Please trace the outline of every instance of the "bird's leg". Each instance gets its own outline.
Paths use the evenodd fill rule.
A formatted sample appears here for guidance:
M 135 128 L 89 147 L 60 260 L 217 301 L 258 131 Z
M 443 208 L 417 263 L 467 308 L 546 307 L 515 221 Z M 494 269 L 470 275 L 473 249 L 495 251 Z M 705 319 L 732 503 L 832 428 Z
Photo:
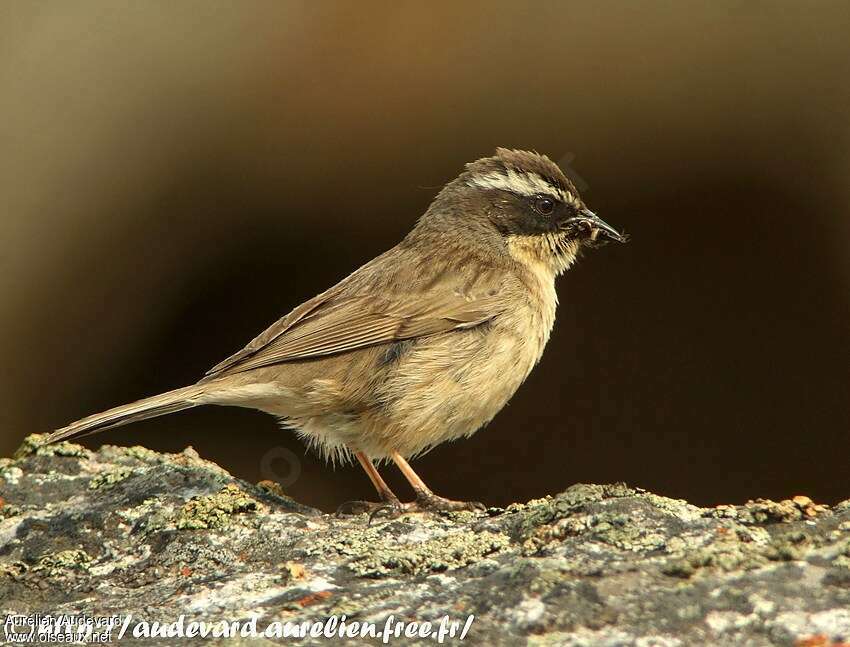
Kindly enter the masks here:
M 397 452 L 392 452 L 391 457 L 415 491 L 417 499 L 412 503 L 404 505 L 405 511 L 436 511 L 469 510 L 484 510 L 485 506 L 478 502 L 466 502 L 447 499 L 434 494 L 415 472 L 404 458 Z
M 383 479 L 371 460 L 362 452 L 356 452 L 356 456 L 361 465 L 366 472 L 377 491 L 380 497 L 383 502 L 389 502 L 393 501 L 398 502 L 398 499 Z
M 337 510 L 337 514 L 359 514 L 368 511 L 372 516 L 379 512 L 390 513 L 394 516 L 402 511 L 402 504 L 383 479 L 368 456 L 362 452 L 355 452 L 355 455 L 377 491 L 381 500 L 380 503 L 361 501 L 353 501 L 342 504 Z

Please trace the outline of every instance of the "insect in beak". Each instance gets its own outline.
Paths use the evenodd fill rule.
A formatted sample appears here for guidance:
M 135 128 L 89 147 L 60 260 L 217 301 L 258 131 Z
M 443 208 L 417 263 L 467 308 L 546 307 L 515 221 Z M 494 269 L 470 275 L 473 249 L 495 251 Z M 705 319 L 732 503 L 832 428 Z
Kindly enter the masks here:
M 607 240 L 612 240 L 617 242 L 624 243 L 628 241 L 628 235 L 619 232 L 600 218 L 593 212 L 585 208 L 576 216 L 566 221 L 567 226 L 574 227 L 585 233 L 591 242 L 597 242 L 600 234 Z

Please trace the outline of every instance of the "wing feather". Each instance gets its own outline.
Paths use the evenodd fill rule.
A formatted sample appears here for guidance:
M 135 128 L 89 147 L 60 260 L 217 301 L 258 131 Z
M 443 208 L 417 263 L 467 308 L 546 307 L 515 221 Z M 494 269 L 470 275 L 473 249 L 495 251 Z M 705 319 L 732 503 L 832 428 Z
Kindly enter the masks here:
M 459 276 L 449 273 L 428 282 L 425 290 L 417 291 L 413 285 L 408 291 L 368 290 L 350 295 L 344 294 L 344 282 L 300 306 L 271 326 L 240 351 L 211 369 L 203 379 L 207 380 L 225 374 L 236 373 L 270 365 L 349 352 L 361 348 L 474 327 L 484 323 L 498 314 L 502 306 L 502 300 L 497 290 L 491 286 L 486 292 L 474 287 L 483 283 L 479 280 L 463 281 Z

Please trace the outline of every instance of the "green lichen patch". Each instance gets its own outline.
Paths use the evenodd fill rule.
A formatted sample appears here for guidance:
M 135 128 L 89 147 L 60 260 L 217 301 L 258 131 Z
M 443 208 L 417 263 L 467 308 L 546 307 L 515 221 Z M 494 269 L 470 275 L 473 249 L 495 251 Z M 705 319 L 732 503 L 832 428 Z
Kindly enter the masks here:
M 643 490 L 631 488 L 624 482 L 609 484 L 577 484 L 568 488 L 558 495 L 558 498 L 569 501 L 572 505 L 578 505 L 607 499 L 633 496 L 644 493 Z
M 347 525 L 344 531 L 312 539 L 303 549 L 305 556 L 325 562 L 340 562 L 340 557 L 347 558 L 346 567 L 360 577 L 377 578 L 392 575 L 416 575 L 457 569 L 480 561 L 485 557 L 507 549 L 511 540 L 504 534 L 487 530 L 446 531 L 455 525 L 447 518 L 424 515 L 412 515 L 381 525 Z
M 719 542 L 689 551 L 687 555 L 669 561 L 662 566 L 661 572 L 670 576 L 688 578 L 694 575 L 701 569 L 717 569 L 724 572 L 743 571 L 756 569 L 766 564 L 769 560 L 762 551 L 755 550 L 744 544 L 733 542 Z
M 91 557 L 83 550 L 79 549 L 73 549 L 45 555 L 41 558 L 38 563 L 33 569 L 34 572 L 44 572 L 48 577 L 53 577 L 65 574 L 70 571 L 83 571 L 87 570 L 91 561 Z
M 533 537 L 541 527 L 550 525 L 570 515 L 577 508 L 569 501 L 560 497 L 548 498 L 531 501 L 525 505 L 515 505 L 507 507 L 507 513 L 514 515 L 507 523 L 507 528 L 512 537 L 521 542 Z
M 13 579 L 16 579 L 22 576 L 29 570 L 27 564 L 21 561 L 4 562 L 0 562 L 0 578 L 5 577 L 9 577 Z
M 4 519 L 12 517 L 21 515 L 23 511 L 21 507 L 16 505 L 10 504 L 6 502 L 0 496 L 0 519 Z
M 17 461 L 31 455 L 48 456 L 89 457 L 91 452 L 82 446 L 71 442 L 62 442 L 50 445 L 45 445 L 44 442 L 47 438 L 47 434 L 29 434 L 13 454 L 13 459 Z
M 738 526 L 737 533 L 725 528 L 717 529 L 725 531 L 715 540 L 703 546 L 693 547 L 679 547 L 672 560 L 663 565 L 661 570 L 664 574 L 679 577 L 690 577 L 702 569 L 712 569 L 727 572 L 753 570 L 764 566 L 771 562 L 791 561 L 804 559 L 807 554 L 820 543 L 812 541 L 806 533 L 798 530 L 770 536 L 762 529 L 755 529 Z
M 512 537 L 521 543 L 533 538 L 559 538 L 557 530 L 553 535 L 548 528 L 541 531 L 541 527 L 550 526 L 558 522 L 584 510 L 589 504 L 600 502 L 606 499 L 633 496 L 638 492 L 622 483 L 608 485 L 598 485 L 576 484 L 555 497 L 549 497 L 531 501 L 527 504 L 509 506 L 506 512 L 515 516 L 508 521 L 508 529 Z
M 847 541 L 837 557 L 834 559 L 833 564 L 836 566 L 842 567 L 850 569 L 850 541 Z
M 189 446 L 179 453 L 167 454 L 161 454 L 141 446 L 122 447 L 110 445 L 106 445 L 99 450 L 100 454 L 111 462 L 127 464 L 127 459 L 131 460 L 130 464 L 137 461 L 150 465 L 177 465 L 184 468 L 197 469 L 214 473 L 219 476 L 230 476 L 226 470 L 212 462 L 202 458 L 195 449 Z
M 138 445 L 129 447 L 105 446 L 100 451 L 110 454 L 116 454 L 131 458 L 147 463 L 155 464 L 163 462 L 164 456 L 147 448 Z
M 0 479 L 12 485 L 17 485 L 23 475 L 23 470 L 12 463 L 6 465 L 0 466 Z
M 816 504 L 806 496 L 796 496 L 790 499 L 777 502 L 766 499 L 759 499 L 748 501 L 739 512 L 738 516 L 741 521 L 761 524 L 789 522 L 813 518 L 828 511 L 827 506 Z
M 230 524 L 232 516 L 239 513 L 256 511 L 258 507 L 257 501 L 247 495 L 237 486 L 233 484 L 229 484 L 213 495 L 194 497 L 185 504 L 178 513 L 175 524 L 178 529 L 218 529 L 226 527 Z
M 102 472 L 94 476 L 90 481 L 88 486 L 90 490 L 94 490 L 111 487 L 134 474 L 135 470 L 128 468 L 119 468 L 119 469 Z
M 420 542 L 400 544 L 396 541 L 386 539 L 375 544 L 367 554 L 362 555 L 348 563 L 348 568 L 362 577 L 380 577 L 392 573 L 399 573 L 413 575 L 457 569 L 467 566 L 508 547 L 509 539 L 502 534 L 489 532 L 475 533 L 463 531 Z
M 175 518 L 174 506 L 159 497 L 151 497 L 144 500 L 138 505 L 115 511 L 116 516 L 124 523 L 136 529 L 146 532 L 153 532 L 166 529 L 174 529 Z
M 653 507 L 673 515 L 681 520 L 691 522 L 703 516 L 701 509 L 681 499 L 675 499 L 639 490 L 639 496 L 651 503 Z
M 657 531 L 649 523 L 636 521 L 626 514 L 616 513 L 601 513 L 588 516 L 586 523 L 587 531 L 592 539 L 623 550 L 639 552 L 659 549 L 665 547 L 665 539 L 663 534 Z
M 630 515 L 618 512 L 604 512 L 596 514 L 579 514 L 564 518 L 554 523 L 537 527 L 523 542 L 523 554 L 527 556 L 539 553 L 550 543 L 564 540 L 569 537 L 580 537 L 612 546 L 624 551 L 643 552 L 661 549 L 666 546 L 666 539 L 663 533 L 646 520 L 634 519 Z

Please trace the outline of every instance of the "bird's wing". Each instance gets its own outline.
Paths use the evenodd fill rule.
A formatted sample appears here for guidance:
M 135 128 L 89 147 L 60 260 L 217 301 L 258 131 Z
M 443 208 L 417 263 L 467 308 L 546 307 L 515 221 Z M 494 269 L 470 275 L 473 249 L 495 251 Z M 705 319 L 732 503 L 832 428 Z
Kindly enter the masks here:
M 243 349 L 207 372 L 205 380 L 279 363 L 342 353 L 366 347 L 426 336 L 448 331 L 471 328 L 487 322 L 500 312 L 503 302 L 502 295 L 492 282 L 476 280 L 471 282 L 450 274 L 428 280 L 418 289 L 414 286 L 393 290 L 385 286 L 380 292 L 368 291 L 349 295 L 338 286 L 301 305 L 258 336 Z

